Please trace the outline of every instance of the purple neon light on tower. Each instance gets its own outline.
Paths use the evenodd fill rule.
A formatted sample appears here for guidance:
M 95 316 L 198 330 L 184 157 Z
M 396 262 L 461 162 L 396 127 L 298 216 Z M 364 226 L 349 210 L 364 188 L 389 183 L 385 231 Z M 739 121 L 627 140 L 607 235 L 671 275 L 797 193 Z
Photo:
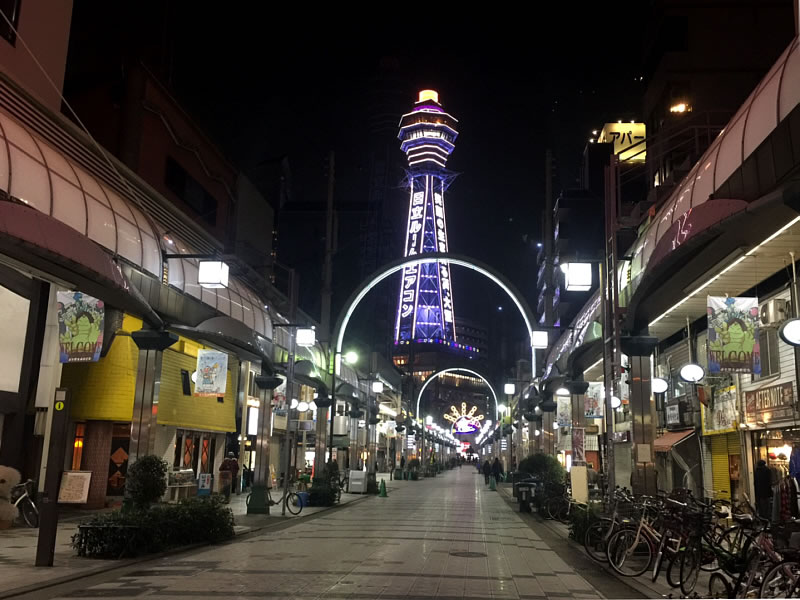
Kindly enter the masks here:
M 408 160 L 409 207 L 404 256 L 448 251 L 444 195 L 453 175 L 446 168 L 446 161 L 453 149 L 458 132 L 455 128 L 457 120 L 443 110 L 438 100 L 438 93 L 432 90 L 422 90 L 412 112 L 403 115 L 400 124 L 399 140 Z M 395 342 L 399 344 L 409 343 L 414 340 L 435 343 L 453 343 L 456 339 L 450 266 L 447 262 L 433 261 L 403 269 L 395 331 Z

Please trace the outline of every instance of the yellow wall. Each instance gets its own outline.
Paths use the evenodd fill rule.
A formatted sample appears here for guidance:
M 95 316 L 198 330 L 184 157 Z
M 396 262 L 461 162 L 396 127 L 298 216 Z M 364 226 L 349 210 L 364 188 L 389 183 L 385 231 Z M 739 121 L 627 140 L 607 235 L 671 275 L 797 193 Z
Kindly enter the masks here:
M 132 419 L 138 360 L 138 350 L 129 333 L 142 328 L 142 320 L 126 315 L 107 355 L 95 363 L 73 363 L 63 365 L 61 385 L 72 391 L 71 416 L 74 420 L 104 420 L 124 422 Z M 194 429 L 228 432 L 235 430 L 235 412 L 239 365 L 235 357 L 229 355 L 226 392 L 223 403 L 219 403 L 216 397 L 183 396 L 181 368 L 191 373 L 196 369 L 197 350 L 207 347 L 182 337 L 177 344 L 164 351 L 159 396 L 158 423 Z
M 172 349 L 164 350 L 162 369 L 161 385 L 159 393 L 158 423 L 162 425 L 172 425 L 184 428 L 227 432 L 235 430 L 236 387 L 238 383 L 238 362 L 229 354 L 226 392 L 223 403 L 218 402 L 217 398 L 183 394 L 181 370 L 186 370 L 191 374 L 196 368 L 196 357 Z M 182 348 L 196 355 L 196 349 L 204 347 L 190 342 Z M 180 349 L 183 345 L 180 343 L 173 346 Z M 193 394 L 194 385 L 190 384 Z
M 107 355 L 95 363 L 71 363 L 63 365 L 62 371 L 61 386 L 71 389 L 71 417 L 75 420 L 92 420 L 131 421 L 132 415 L 138 359 L 138 350 L 129 333 L 142 328 L 142 320 L 126 315 L 121 330 L 117 332 Z

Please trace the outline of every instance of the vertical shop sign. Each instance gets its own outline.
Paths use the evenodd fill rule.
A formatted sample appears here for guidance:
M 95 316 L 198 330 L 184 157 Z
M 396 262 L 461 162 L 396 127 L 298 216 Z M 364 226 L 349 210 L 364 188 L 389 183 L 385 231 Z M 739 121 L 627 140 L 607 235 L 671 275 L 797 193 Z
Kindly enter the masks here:
M 85 362 L 93 362 L 99 360 L 103 342 L 104 314 L 104 303 L 96 298 L 79 292 L 67 292 L 57 291 L 60 352 L 60 363 Z
M 195 385 L 195 396 L 224 396 L 226 391 L 228 354 L 214 350 L 202 349 L 198 351 L 196 373 L 197 373 Z
M 753 297 L 721 297 L 707 296 L 708 331 L 708 373 L 731 372 L 757 374 L 761 374 L 758 322 L 759 318 L 758 299 Z

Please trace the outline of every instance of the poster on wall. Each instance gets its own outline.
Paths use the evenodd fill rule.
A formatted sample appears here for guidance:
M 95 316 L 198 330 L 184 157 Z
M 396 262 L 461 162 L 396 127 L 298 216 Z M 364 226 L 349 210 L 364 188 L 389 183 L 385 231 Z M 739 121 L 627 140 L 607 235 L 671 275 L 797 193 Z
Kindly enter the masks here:
M 585 428 L 572 428 L 572 465 L 585 463 Z
M 198 351 L 196 371 L 195 396 L 224 396 L 226 391 L 228 354 L 214 350 L 202 349 Z
M 104 305 L 103 301 L 80 292 L 64 291 L 57 292 L 60 353 L 60 363 L 87 362 L 94 362 L 99 360 L 103 343 L 104 313 Z
M 557 397 L 557 406 L 556 419 L 559 427 L 567 427 L 571 426 L 571 398 L 567 397 Z
M 758 299 L 754 297 L 723 297 L 707 296 L 708 334 L 707 352 L 709 374 L 727 372 L 761 374 L 759 340 L 759 316 Z
M 704 435 L 709 435 L 733 432 L 737 431 L 738 425 L 737 421 L 736 398 L 736 386 L 730 386 L 717 391 L 710 399 L 708 406 L 701 404 L 702 431 Z

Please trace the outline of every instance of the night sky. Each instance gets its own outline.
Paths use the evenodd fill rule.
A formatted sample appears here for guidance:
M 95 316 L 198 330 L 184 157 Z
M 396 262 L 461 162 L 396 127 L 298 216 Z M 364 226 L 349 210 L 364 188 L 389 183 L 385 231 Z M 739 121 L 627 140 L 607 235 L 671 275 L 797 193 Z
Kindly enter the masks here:
M 543 208 L 545 148 L 553 148 L 557 161 L 555 191 L 575 185 L 581 152 L 591 130 L 606 121 L 639 116 L 639 102 L 645 84 L 638 81 L 643 29 L 648 3 L 602 3 L 603 12 L 588 3 L 563 3 L 564 9 L 537 2 L 515 11 L 453 13 L 439 6 L 403 6 L 379 15 L 370 9 L 313 15 L 281 12 L 271 3 L 258 10 L 254 3 L 205 3 L 156 3 L 149 12 L 134 3 L 91 16 L 101 24 L 108 43 L 143 49 L 184 106 L 221 146 L 230 159 L 257 180 L 262 165 L 278 157 L 289 156 L 294 202 L 324 203 L 326 184 L 324 161 L 329 150 L 336 150 L 337 168 L 336 204 L 366 202 L 369 157 L 366 149 L 371 93 L 375 86 L 389 86 L 404 103 L 399 110 L 409 111 L 420 88 L 437 88 L 445 109 L 460 120 L 460 135 L 448 166 L 459 174 L 448 194 L 448 226 L 451 251 L 473 256 L 502 270 L 535 304 L 535 243 L 540 236 L 540 216 Z M 474 287 L 476 279 L 454 272 L 455 296 L 459 310 L 474 318 L 496 297 Z M 337 303 L 341 303 L 356 282 L 355 252 L 342 251 L 336 260 Z M 315 274 L 319 268 L 312 253 L 307 256 L 277 257 Z M 76 18 L 85 18 L 86 4 L 76 3 Z M 312 274 L 306 284 L 317 285 Z

